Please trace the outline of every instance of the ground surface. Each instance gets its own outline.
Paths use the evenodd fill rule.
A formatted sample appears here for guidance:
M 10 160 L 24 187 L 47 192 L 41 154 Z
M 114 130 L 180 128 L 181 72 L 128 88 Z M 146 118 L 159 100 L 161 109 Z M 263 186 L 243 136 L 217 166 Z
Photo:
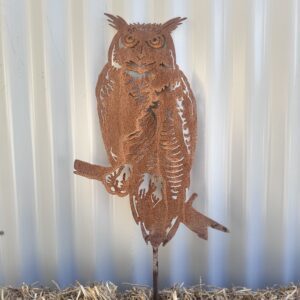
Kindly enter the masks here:
M 131 285 L 125 292 L 120 293 L 114 284 L 109 283 L 96 283 L 85 286 L 78 283 L 71 287 L 64 289 L 60 289 L 58 285 L 56 289 L 42 288 L 35 286 L 23 285 L 19 288 L 6 287 L 0 288 L 0 299 L 37 299 L 41 300 L 52 299 L 59 299 L 63 300 L 68 299 L 101 299 L 105 300 L 112 299 L 129 299 L 142 300 L 151 299 L 151 290 L 150 288 Z M 214 299 L 218 300 L 227 299 L 300 299 L 300 285 L 297 286 L 292 284 L 285 287 L 276 287 L 258 291 L 254 291 L 244 288 L 221 289 L 201 285 L 189 288 L 178 285 L 160 292 L 160 299 L 168 299 L 172 300 L 183 299 L 187 300 L 202 299 Z

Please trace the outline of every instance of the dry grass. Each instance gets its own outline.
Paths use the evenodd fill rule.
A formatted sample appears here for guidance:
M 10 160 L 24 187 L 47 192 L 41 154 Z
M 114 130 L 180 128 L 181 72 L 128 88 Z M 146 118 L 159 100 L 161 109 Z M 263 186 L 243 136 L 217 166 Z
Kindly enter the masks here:
M 45 288 L 41 288 L 34 285 L 30 286 L 24 284 L 19 288 L 5 287 L 0 289 L 0 300 L 9 299 L 10 300 L 21 299 L 36 299 L 40 300 L 45 299 L 75 299 L 92 300 L 100 299 L 104 300 L 113 299 L 129 299 L 142 300 L 151 299 L 151 289 L 146 287 L 131 285 L 131 287 L 124 292 L 118 292 L 118 288 L 111 282 L 105 283 L 96 283 L 85 286 L 78 283 L 74 286 L 64 289 L 60 289 L 56 283 L 56 289 Z M 244 288 L 238 288 L 224 289 L 209 287 L 202 285 L 186 288 L 181 285 L 177 285 L 169 289 L 166 289 L 160 292 L 160 299 L 168 299 L 173 300 L 182 299 L 186 300 L 203 299 L 216 299 L 216 300 L 231 299 L 300 299 L 300 287 L 292 284 L 285 287 L 276 287 L 263 290 L 254 291 Z

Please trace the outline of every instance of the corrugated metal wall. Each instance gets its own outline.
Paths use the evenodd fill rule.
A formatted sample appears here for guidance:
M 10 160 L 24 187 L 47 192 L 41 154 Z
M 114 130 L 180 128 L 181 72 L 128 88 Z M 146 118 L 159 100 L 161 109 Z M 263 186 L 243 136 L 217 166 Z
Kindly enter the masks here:
M 151 249 L 145 245 L 138 227 L 133 223 L 128 200 L 109 197 L 101 184 L 73 176 L 73 159 L 78 158 L 100 164 L 107 162 L 98 124 L 94 91 L 98 74 L 105 63 L 109 44 L 114 32 L 107 24 L 103 12 L 121 15 L 130 22 L 163 22 L 174 16 L 187 16 L 188 20 L 174 33 L 178 62 L 188 77 L 197 99 L 199 120 L 199 138 L 191 191 L 199 193 L 196 207 L 228 226 L 232 233 L 224 234 L 211 230 L 209 242 L 202 241 L 182 226 L 170 244 L 161 250 L 160 271 L 161 287 L 178 281 L 196 285 L 200 281 L 221 286 L 242 285 L 254 287 L 300 280 L 300 61 L 300 2 L 296 0 L 173 0 L 129 0 L 125 1 L 77 0 L 0 0 L 0 223 L 0 228 L 6 232 L 0 239 L 0 284 L 17 284 L 23 281 L 49 283 L 52 278 L 62 285 L 68 284 L 77 279 L 81 281 L 111 280 L 117 283 L 126 282 L 151 283 Z

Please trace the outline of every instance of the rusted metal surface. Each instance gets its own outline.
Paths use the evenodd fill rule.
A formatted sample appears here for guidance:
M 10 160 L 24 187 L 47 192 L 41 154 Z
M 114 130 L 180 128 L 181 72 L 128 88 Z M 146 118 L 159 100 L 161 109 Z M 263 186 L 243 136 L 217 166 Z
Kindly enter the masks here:
M 96 89 L 98 114 L 105 147 L 111 166 L 103 167 L 76 160 L 74 166 L 76 174 L 101 181 L 104 185 L 108 193 L 122 197 L 129 195 L 132 213 L 136 222 L 140 227 L 145 241 L 155 249 L 171 240 L 181 223 L 185 225 L 203 239 L 208 239 L 208 227 L 227 232 L 225 227 L 195 210 L 191 205 L 198 195 L 194 194 L 186 200 L 186 191 L 190 185 L 190 174 L 196 146 L 196 126 L 197 120 L 195 99 L 187 79 L 176 63 L 176 56 L 171 33 L 186 19 L 178 17 L 170 20 L 163 24 L 128 24 L 122 17 L 106 14 L 112 27 L 117 30 L 109 49 L 108 62 L 100 73 Z

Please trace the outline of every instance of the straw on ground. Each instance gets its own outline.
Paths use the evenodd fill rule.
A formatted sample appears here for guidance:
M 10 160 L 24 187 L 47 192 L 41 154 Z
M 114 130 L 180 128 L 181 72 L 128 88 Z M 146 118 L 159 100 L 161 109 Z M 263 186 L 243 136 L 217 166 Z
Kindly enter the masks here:
M 95 283 L 88 285 L 83 285 L 79 283 L 73 286 L 61 290 L 58 284 L 54 283 L 55 288 L 39 287 L 35 284 L 30 286 L 25 284 L 18 288 L 8 287 L 4 287 L 0 288 L 0 300 L 31 299 L 43 300 L 54 299 L 64 300 L 68 299 L 81 300 L 99 300 L 120 299 L 125 300 L 129 299 L 140 300 L 152 299 L 152 290 L 146 286 L 131 285 L 125 292 L 120 292 L 117 286 L 110 282 L 104 283 Z M 182 299 L 186 300 L 205 299 L 214 299 L 218 300 L 233 299 L 243 299 L 247 300 L 254 299 L 290 299 L 300 299 L 300 285 L 291 284 L 284 287 L 277 286 L 255 291 L 245 288 L 239 287 L 229 288 L 218 288 L 202 285 L 187 288 L 182 285 L 175 285 L 174 287 L 160 291 L 159 298 L 163 300 L 168 299 L 173 300 Z

